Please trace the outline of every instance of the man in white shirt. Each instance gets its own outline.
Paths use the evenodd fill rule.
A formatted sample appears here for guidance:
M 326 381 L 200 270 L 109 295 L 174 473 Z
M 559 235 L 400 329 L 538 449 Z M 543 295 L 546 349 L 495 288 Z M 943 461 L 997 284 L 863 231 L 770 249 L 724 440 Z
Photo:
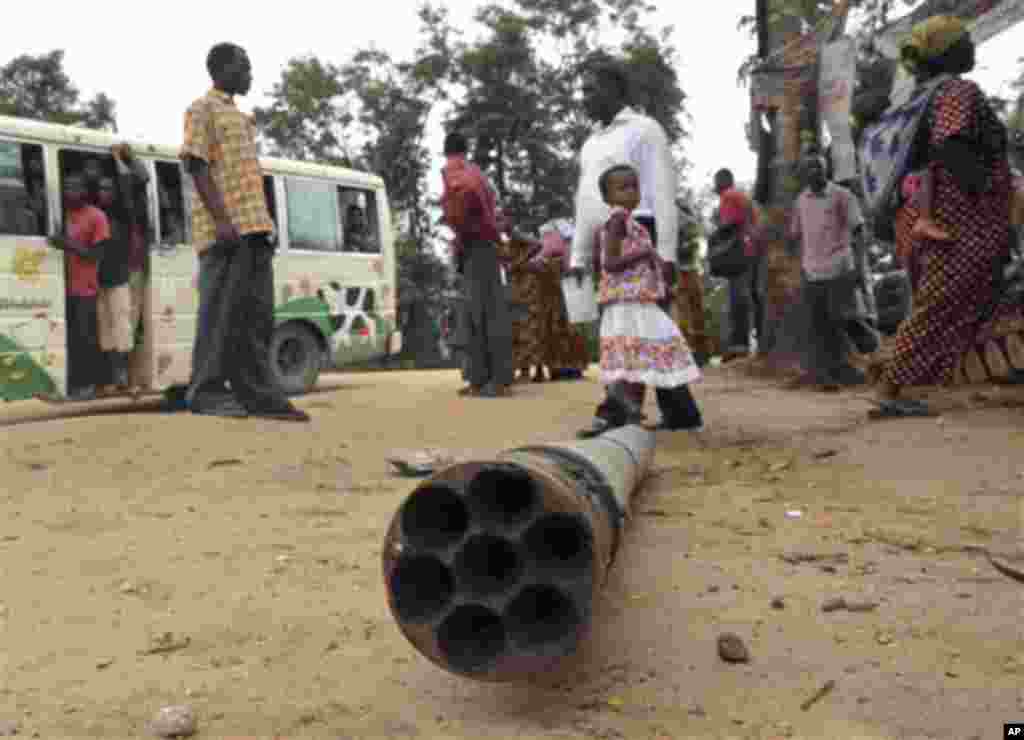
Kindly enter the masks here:
M 599 190 L 598 180 L 603 171 L 613 164 L 628 163 L 636 169 L 640 178 L 641 201 L 634 213 L 636 220 L 647 228 L 667 269 L 670 286 L 674 286 L 678 224 L 678 216 L 675 201 L 678 186 L 677 173 L 667 134 L 659 123 L 629 106 L 630 94 L 627 75 L 621 62 L 604 53 L 595 53 L 583 65 L 583 105 L 588 117 L 601 126 L 585 142 L 580 153 L 580 174 L 575 203 L 575 228 L 570 257 L 570 274 L 580 275 L 592 267 L 597 233 L 611 213 Z M 609 428 L 625 425 L 631 418 L 630 406 L 640 409 L 644 397 L 628 398 L 623 383 L 608 388 L 606 399 L 599 405 L 591 427 L 579 433 L 583 437 L 597 436 Z M 674 402 L 658 389 L 659 405 Z

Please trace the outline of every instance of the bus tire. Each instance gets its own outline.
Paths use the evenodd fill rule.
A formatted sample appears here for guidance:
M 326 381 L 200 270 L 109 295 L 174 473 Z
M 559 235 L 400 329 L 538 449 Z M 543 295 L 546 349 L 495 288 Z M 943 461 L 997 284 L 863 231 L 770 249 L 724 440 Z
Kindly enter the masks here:
M 296 395 L 310 392 L 315 386 L 323 364 L 323 350 L 313 330 L 299 322 L 289 322 L 277 327 L 272 334 L 269 351 L 269 363 L 271 375 L 278 385 L 289 395 Z

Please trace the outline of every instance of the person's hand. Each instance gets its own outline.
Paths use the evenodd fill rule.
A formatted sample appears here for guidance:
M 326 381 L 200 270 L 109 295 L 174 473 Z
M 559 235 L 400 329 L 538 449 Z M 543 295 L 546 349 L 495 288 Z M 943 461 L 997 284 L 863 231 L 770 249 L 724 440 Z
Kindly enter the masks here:
M 627 217 L 626 213 L 622 211 L 618 211 L 612 215 L 608 222 L 609 234 L 616 239 L 621 239 L 626 237 L 627 233 L 626 221 Z
M 240 240 L 240 235 L 237 229 L 230 220 L 226 220 L 216 222 L 216 241 L 223 243 L 229 243 L 234 244 Z

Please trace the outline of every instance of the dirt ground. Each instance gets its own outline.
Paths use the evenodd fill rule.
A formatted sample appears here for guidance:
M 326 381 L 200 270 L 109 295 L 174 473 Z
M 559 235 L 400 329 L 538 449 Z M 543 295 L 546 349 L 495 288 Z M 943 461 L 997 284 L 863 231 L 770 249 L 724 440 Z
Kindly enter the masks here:
M 597 612 L 595 632 L 566 672 L 537 687 L 480 684 L 448 675 L 418 655 L 401 636 L 387 609 L 380 568 L 381 538 L 397 507 L 417 482 L 392 476 L 383 458 L 394 449 L 430 447 L 484 455 L 522 443 L 567 439 L 588 418 L 601 391 L 596 381 L 518 386 L 512 399 L 460 399 L 454 372 L 341 375 L 326 379 L 327 391 L 298 400 L 315 417 L 311 426 L 158 414 L 150 404 L 105 403 L 85 415 L 70 408 L 18 403 L 0 410 L 5 521 L 0 526 L 0 625 L 4 666 L 0 718 L 30 737 L 140 737 L 161 705 L 189 704 L 198 718 L 198 737 L 465 738 L 987 738 L 1001 736 L 1002 723 L 1024 719 L 1024 585 L 1003 576 L 965 546 L 975 544 L 1008 551 L 1024 541 L 1024 391 L 984 388 L 941 399 L 942 418 L 868 422 L 862 393 L 814 394 L 714 369 L 695 390 L 707 416 L 704 445 L 686 433 L 659 437 L 654 473 L 635 501 L 635 515 Z M 752 654 L 749 665 L 724 664 L 716 653 L 716 637 L 727 630 L 742 636 Z M 874 612 L 822 611 L 823 602 L 836 596 L 878 602 Z M 800 705 L 830 680 L 835 688 L 804 712 Z M 800 552 L 825 559 L 790 565 L 781 556 Z

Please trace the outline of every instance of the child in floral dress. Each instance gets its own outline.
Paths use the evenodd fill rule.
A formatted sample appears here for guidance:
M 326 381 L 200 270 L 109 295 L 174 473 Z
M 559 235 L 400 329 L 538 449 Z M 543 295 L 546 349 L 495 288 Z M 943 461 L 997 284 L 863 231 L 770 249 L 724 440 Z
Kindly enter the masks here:
M 684 337 L 675 323 L 658 305 L 668 294 L 657 254 L 646 229 L 631 217 L 639 202 L 639 179 L 636 171 L 629 165 L 615 165 L 602 174 L 599 185 L 604 200 L 613 210 L 599 237 L 600 284 L 598 300 L 603 309 L 600 327 L 600 380 L 604 384 L 628 383 L 635 392 L 635 385 L 654 386 L 662 419 L 656 428 L 664 430 L 694 430 L 702 427 L 702 416 L 687 385 L 702 377 Z M 637 420 L 641 411 L 630 404 L 630 417 Z

